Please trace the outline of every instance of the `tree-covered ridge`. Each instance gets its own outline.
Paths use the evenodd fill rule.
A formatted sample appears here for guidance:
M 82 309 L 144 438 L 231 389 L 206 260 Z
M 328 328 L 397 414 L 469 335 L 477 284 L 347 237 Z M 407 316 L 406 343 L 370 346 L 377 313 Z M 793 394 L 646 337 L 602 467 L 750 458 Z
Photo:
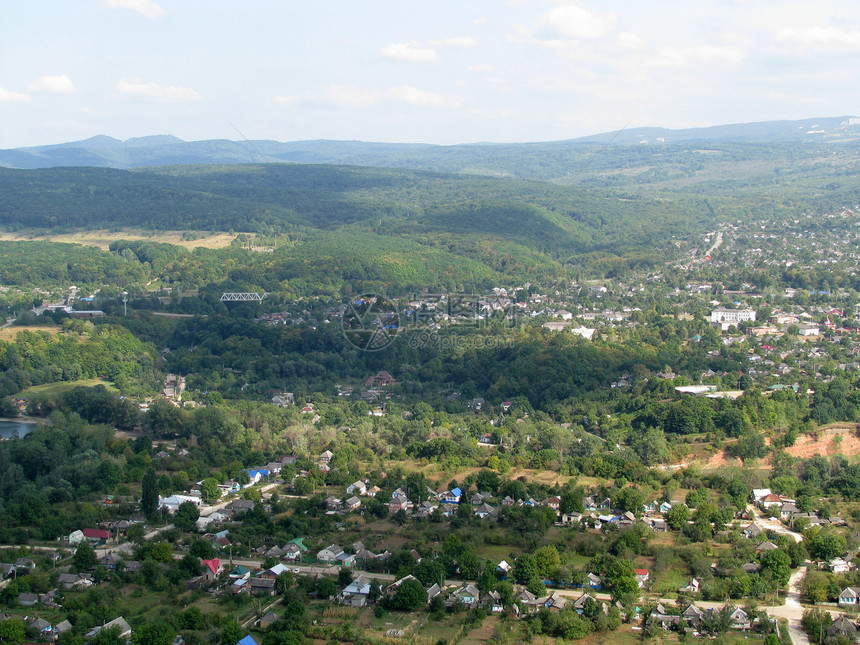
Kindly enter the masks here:
M 612 243 L 623 231 L 626 224 L 666 212 L 666 205 L 659 200 L 638 198 L 621 199 L 598 191 L 498 179 L 398 170 L 289 165 L 185 167 L 130 172 L 102 169 L 68 168 L 33 171 L 0 170 L 0 184 L 5 194 L 0 220 L 7 227 L 28 227 L 48 229 L 134 225 L 162 229 L 188 228 L 248 231 L 271 230 L 282 232 L 310 229 L 331 229 L 349 225 L 372 229 L 387 235 L 386 226 L 411 222 L 423 214 L 453 215 L 487 211 L 486 203 L 503 212 L 499 235 L 523 228 L 506 221 L 505 209 L 526 213 L 531 206 L 542 209 L 531 214 L 556 226 L 588 241 L 589 234 Z M 674 225 L 682 225 L 689 217 L 674 211 Z M 564 237 L 555 244 L 569 246 Z
M 69 244 L 34 241 L 30 242 L 3 242 L 0 246 L 0 283 L 7 285 L 22 285 L 43 286 L 59 284 L 101 284 L 109 274 L 113 283 L 119 286 L 142 281 L 147 274 L 145 268 L 136 263 L 130 263 L 122 258 L 91 247 Z
M 14 342 L 0 342 L 0 390 L 6 397 L 30 386 L 61 381 L 100 378 L 114 382 L 124 391 L 130 391 L 137 383 L 143 391 L 151 391 L 157 384 L 158 353 L 153 346 L 142 342 L 125 328 L 108 325 L 94 325 L 78 321 L 67 321 L 62 332 L 57 334 L 23 329 L 16 335 Z
M 29 171 L 0 170 L 0 188 L 4 193 L 0 224 L 14 230 L 23 227 L 57 230 L 92 227 L 140 226 L 152 229 L 240 230 L 281 236 L 284 242 L 270 258 L 259 258 L 234 248 L 227 251 L 166 249 L 150 243 L 114 244 L 111 250 L 127 262 L 90 249 L 79 252 L 68 247 L 0 245 L 0 283 L 38 285 L 67 282 L 94 285 L 108 282 L 122 288 L 155 278 L 193 288 L 222 279 L 239 266 L 257 274 L 267 290 L 303 294 L 336 292 L 344 282 L 352 281 L 352 288 L 386 290 L 481 288 L 494 281 L 554 282 L 565 279 L 567 266 L 588 273 L 624 272 L 635 266 L 656 265 L 673 249 L 667 244 L 670 235 L 689 234 L 714 214 L 699 198 L 616 195 L 574 187 L 398 170 L 285 165 L 232 167 L 183 167 L 131 172 L 103 169 L 69 168 Z M 306 274 L 320 257 L 319 269 L 309 281 Z M 296 279 L 296 288 L 272 284 Z M 48 262 L 34 261 L 40 253 Z
M 113 244 L 112 255 L 63 247 L 0 244 L 0 282 L 18 285 L 69 282 L 95 286 L 109 282 L 120 288 L 161 280 L 164 285 L 194 288 L 230 277 L 238 284 L 291 295 L 338 294 L 348 282 L 352 289 L 403 293 L 417 287 L 435 289 L 481 289 L 493 282 L 526 282 L 553 285 L 572 277 L 614 277 L 644 268 L 657 269 L 678 253 L 673 241 L 686 240 L 719 224 L 761 216 L 783 222 L 803 212 L 823 212 L 860 199 L 857 177 L 850 173 L 850 164 L 830 173 L 851 154 L 844 147 L 807 165 L 775 173 L 770 181 L 761 174 L 723 176 L 714 164 L 742 164 L 744 152 L 722 143 L 725 149 L 697 153 L 703 165 L 690 183 L 655 180 L 646 187 L 583 188 L 583 182 L 552 184 L 394 169 L 271 164 L 265 165 L 176 167 L 133 172 L 87 168 L 64 168 L 33 171 L 0 170 L 0 187 L 4 192 L 0 222 L 8 228 L 33 227 L 51 230 L 134 225 L 152 229 L 244 230 L 281 238 L 275 253 L 263 258 L 236 248 L 221 251 L 168 249 L 152 243 Z M 629 153 L 626 160 L 635 167 L 637 153 Z M 594 168 L 608 160 L 594 158 Z

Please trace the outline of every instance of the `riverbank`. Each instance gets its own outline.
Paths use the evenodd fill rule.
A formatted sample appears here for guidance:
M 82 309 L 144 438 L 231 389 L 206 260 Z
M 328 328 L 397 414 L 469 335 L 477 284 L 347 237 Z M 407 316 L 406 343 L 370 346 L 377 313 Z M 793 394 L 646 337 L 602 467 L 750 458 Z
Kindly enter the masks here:
M 0 418 L 0 440 L 9 439 L 15 437 L 21 438 L 33 431 L 39 423 L 43 423 L 50 424 L 47 420 L 36 417 L 27 417 L 7 418 Z
M 6 417 L 0 417 L 0 422 L 21 423 L 25 423 L 34 424 L 42 422 L 48 424 L 49 424 L 49 420 L 38 417 L 24 416 L 10 418 Z

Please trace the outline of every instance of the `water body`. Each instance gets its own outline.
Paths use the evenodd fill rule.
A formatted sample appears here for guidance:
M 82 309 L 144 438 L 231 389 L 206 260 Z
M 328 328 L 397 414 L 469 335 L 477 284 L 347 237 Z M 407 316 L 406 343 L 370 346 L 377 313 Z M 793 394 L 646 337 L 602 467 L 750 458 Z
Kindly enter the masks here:
M 16 437 L 22 437 L 31 432 L 36 427 L 36 423 L 30 423 L 18 421 L 0 420 L 0 438 L 5 439 Z

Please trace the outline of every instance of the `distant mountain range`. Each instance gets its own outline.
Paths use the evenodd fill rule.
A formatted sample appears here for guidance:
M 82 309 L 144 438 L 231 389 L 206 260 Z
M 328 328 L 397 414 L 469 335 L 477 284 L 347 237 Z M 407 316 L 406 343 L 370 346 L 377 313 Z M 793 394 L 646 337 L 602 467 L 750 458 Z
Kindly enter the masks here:
M 605 143 L 617 134 L 612 145 L 692 143 L 697 141 L 710 142 L 761 143 L 796 142 L 810 142 L 815 143 L 857 141 L 860 137 L 860 118 L 851 116 L 844 116 L 788 121 L 771 121 L 674 130 L 656 127 L 636 128 L 627 128 L 619 134 L 615 132 L 611 132 L 580 138 L 573 141 L 580 143 Z
M 106 136 L 97 136 L 81 141 L 45 146 L 0 150 L 0 167 L 27 169 L 76 166 L 87 166 L 125 169 L 187 164 L 306 163 L 406 168 L 491 175 L 514 175 L 526 178 L 551 179 L 562 175 L 533 168 L 527 171 L 512 170 L 511 159 L 538 158 L 545 155 L 558 161 L 561 155 L 572 161 L 592 153 L 596 146 L 674 146 L 700 143 L 721 144 L 821 144 L 855 142 L 860 141 L 860 117 L 844 116 L 792 121 L 772 121 L 675 130 L 653 127 L 624 129 L 566 141 L 513 144 L 465 144 L 449 146 L 320 140 L 285 142 L 265 140 L 249 141 L 214 140 L 187 142 L 170 135 L 150 136 L 123 141 Z

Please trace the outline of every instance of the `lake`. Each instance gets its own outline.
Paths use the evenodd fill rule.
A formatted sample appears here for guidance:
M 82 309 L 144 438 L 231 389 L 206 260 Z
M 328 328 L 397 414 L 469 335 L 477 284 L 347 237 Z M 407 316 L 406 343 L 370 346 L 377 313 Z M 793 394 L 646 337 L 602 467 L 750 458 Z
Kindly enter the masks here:
M 22 437 L 31 432 L 36 427 L 36 423 L 28 423 L 17 421 L 0 420 L 0 438 L 5 439 L 15 436 Z

